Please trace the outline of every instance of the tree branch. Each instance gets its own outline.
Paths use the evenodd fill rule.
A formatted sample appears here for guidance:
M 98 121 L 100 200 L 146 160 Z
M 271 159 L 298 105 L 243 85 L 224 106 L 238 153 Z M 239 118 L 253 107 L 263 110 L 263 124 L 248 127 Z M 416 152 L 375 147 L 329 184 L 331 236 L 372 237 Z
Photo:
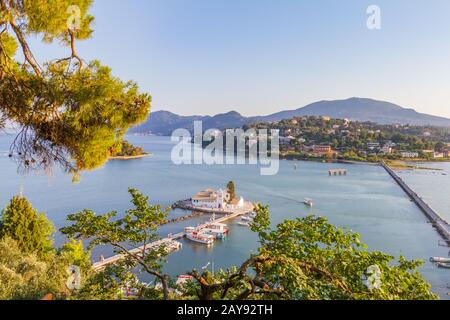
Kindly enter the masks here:
M 30 65 L 38 76 L 42 78 L 42 70 L 33 55 L 23 34 L 19 27 L 12 21 L 10 21 L 10 24 L 22 48 L 22 51 L 26 60 Z

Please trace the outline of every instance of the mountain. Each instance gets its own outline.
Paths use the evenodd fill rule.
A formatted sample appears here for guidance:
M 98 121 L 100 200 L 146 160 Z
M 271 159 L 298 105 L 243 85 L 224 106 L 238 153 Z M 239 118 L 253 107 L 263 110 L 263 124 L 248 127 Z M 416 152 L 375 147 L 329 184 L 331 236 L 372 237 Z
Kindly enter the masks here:
M 346 118 L 355 121 L 369 121 L 381 124 L 404 124 L 417 125 L 450 126 L 450 119 L 416 112 L 415 110 L 405 108 L 389 102 L 363 98 L 351 98 L 346 100 L 320 101 L 296 110 L 284 111 L 263 117 L 265 121 L 278 121 L 281 119 L 288 119 L 297 116 L 316 116 L 325 115 L 334 118 L 342 119 Z
M 245 124 L 260 121 L 278 121 L 299 116 L 328 116 L 332 118 L 344 119 L 345 118 L 354 121 L 369 121 L 381 124 L 399 124 L 422 125 L 429 125 L 445 127 L 450 127 L 450 119 L 416 112 L 415 110 L 402 107 L 392 103 L 370 99 L 362 98 L 352 98 L 345 100 L 320 101 L 295 110 L 287 110 L 265 116 L 245 117 L 235 111 L 230 112 L 213 116 L 182 116 L 166 111 L 158 111 L 151 114 L 147 122 L 130 130 L 130 133 L 151 133 L 159 135 L 170 135 L 176 128 L 185 128 L 189 130 L 193 130 L 193 121 L 203 120 L 203 130 L 214 128 L 222 130 L 224 129 L 241 127 Z
M 224 129 L 242 127 L 244 124 L 249 123 L 251 118 L 247 118 L 234 111 L 213 116 L 182 116 L 166 111 L 155 111 L 157 112 L 152 112 L 149 118 L 145 123 L 130 130 L 129 133 L 150 133 L 158 135 L 170 135 L 175 130 L 179 128 L 185 128 L 192 132 L 194 121 L 202 121 L 203 129 L 205 130 L 213 128 L 222 130 Z

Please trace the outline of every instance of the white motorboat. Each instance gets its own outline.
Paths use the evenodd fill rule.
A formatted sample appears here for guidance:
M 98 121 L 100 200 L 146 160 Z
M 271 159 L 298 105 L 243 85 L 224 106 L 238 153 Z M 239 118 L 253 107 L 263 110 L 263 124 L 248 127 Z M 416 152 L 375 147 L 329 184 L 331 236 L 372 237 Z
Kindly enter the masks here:
M 434 257 L 430 258 L 430 261 L 433 262 L 448 263 L 450 263 L 450 258 L 440 257 Z
M 241 222 L 242 221 L 252 222 L 253 220 L 254 219 L 248 216 L 242 216 L 241 218 Z
M 435 264 L 440 268 L 443 268 L 450 269 L 450 263 L 443 263 L 439 262 Z
M 186 238 L 192 241 L 203 244 L 208 245 L 208 246 L 213 244 L 215 240 L 215 236 L 208 234 L 207 234 L 203 232 L 194 231 L 190 233 L 186 233 Z
M 241 221 L 240 220 L 237 224 L 241 226 L 248 227 L 250 227 L 250 224 L 247 222 Z
M 314 203 L 312 199 L 308 198 L 305 198 L 303 202 L 304 204 L 310 207 L 313 207 Z

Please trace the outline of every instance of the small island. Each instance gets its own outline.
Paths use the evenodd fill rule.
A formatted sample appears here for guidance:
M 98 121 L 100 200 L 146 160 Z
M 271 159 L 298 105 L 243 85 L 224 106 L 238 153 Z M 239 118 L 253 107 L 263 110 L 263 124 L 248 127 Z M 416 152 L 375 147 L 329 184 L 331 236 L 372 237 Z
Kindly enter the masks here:
M 119 150 L 115 150 L 110 157 L 110 160 L 126 160 L 137 159 L 145 157 L 151 156 L 151 153 L 146 153 L 142 147 L 138 147 L 133 145 L 126 140 L 123 140 Z

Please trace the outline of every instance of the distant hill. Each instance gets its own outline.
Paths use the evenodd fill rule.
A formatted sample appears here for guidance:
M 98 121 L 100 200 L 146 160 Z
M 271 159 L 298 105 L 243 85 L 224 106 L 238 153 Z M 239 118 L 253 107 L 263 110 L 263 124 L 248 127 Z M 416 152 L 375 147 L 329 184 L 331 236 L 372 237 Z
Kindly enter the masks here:
M 349 119 L 355 121 L 369 121 L 381 124 L 395 124 L 428 125 L 446 127 L 450 127 L 450 119 L 416 112 L 415 110 L 406 108 L 387 102 L 363 98 L 352 98 L 345 100 L 320 101 L 295 110 L 288 110 L 265 116 L 245 117 L 235 111 L 230 112 L 213 116 L 180 116 L 167 111 L 152 112 L 147 122 L 130 130 L 130 133 L 151 133 L 159 135 L 170 135 L 176 128 L 185 128 L 189 130 L 193 130 L 193 121 L 199 120 L 203 120 L 203 129 L 217 128 L 221 130 L 229 128 L 241 127 L 245 124 L 260 121 L 279 121 L 285 119 L 289 119 L 298 116 L 327 116 L 340 119 Z

